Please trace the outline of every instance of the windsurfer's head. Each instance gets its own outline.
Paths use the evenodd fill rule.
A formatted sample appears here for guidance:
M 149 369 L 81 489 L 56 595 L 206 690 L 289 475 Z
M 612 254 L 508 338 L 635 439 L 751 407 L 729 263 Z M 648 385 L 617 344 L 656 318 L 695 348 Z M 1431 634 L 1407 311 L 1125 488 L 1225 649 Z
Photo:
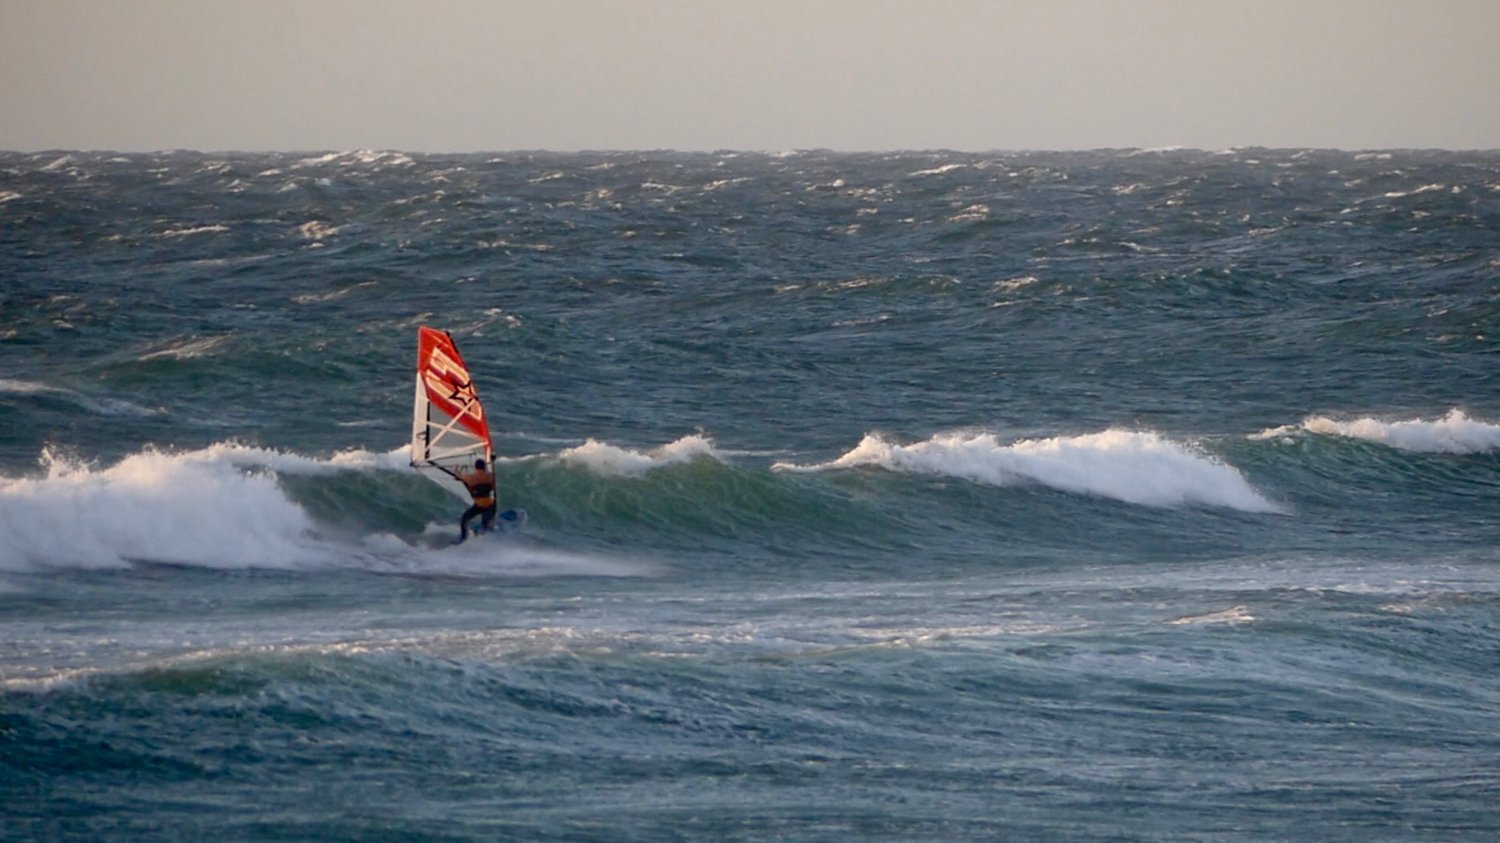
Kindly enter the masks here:
M 475 462 L 475 470 L 484 470 L 486 466 L 485 460 L 481 459 L 477 459 Z

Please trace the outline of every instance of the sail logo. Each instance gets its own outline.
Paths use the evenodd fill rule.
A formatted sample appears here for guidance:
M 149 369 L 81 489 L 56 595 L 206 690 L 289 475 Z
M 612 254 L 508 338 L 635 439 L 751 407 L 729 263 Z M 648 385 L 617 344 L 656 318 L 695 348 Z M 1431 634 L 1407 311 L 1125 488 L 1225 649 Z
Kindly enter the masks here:
M 423 373 L 423 379 L 430 399 L 440 404 L 450 404 L 458 410 L 455 416 L 467 414 L 478 420 L 483 419 L 483 411 L 471 379 L 463 365 L 448 356 L 442 348 L 435 347 L 430 351 Z

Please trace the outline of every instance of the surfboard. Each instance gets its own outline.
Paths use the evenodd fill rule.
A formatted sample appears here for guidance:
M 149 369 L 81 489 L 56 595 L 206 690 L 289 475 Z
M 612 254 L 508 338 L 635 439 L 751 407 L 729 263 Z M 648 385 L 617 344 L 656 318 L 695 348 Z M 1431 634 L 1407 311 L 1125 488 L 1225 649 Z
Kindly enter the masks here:
M 526 523 L 528 518 L 526 510 L 522 508 L 514 508 L 498 513 L 490 529 L 484 530 L 481 519 L 475 519 L 469 532 L 469 540 L 481 537 L 519 532 Z M 464 544 L 467 540 L 454 539 L 452 545 Z

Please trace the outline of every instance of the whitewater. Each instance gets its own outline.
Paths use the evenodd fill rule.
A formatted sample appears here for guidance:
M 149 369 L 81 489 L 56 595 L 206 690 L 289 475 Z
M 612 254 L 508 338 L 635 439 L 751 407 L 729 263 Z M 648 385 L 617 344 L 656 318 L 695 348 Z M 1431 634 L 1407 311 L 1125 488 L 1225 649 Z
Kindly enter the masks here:
M 0 153 L 0 836 L 4 839 L 1491 840 L 1500 827 L 1500 264 L 1500 155 L 1480 152 L 1237 149 L 1010 153 L 642 152 L 427 154 L 366 150 L 271 153 Z M 407 465 L 417 326 L 451 331 L 486 403 L 502 508 L 525 507 L 525 529 L 452 546 L 463 505 Z

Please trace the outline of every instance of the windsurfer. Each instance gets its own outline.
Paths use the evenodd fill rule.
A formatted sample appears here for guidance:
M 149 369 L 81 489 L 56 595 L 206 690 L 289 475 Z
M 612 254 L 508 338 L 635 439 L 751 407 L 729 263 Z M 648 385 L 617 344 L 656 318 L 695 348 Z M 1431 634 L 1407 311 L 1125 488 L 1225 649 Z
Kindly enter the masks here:
M 460 472 L 455 475 L 466 486 L 474 504 L 463 515 L 460 522 L 460 543 L 468 538 L 468 522 L 476 516 L 481 516 L 480 532 L 489 531 L 493 526 L 497 509 L 496 482 L 494 472 L 487 467 L 484 459 L 477 459 L 474 465 L 474 470 L 469 472 Z

